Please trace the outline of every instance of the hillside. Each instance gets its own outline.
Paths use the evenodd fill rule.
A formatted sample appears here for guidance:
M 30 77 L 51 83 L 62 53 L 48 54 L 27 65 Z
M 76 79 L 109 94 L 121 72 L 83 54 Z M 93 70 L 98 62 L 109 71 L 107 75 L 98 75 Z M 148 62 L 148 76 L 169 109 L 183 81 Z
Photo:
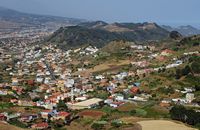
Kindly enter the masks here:
M 130 44 L 126 42 L 121 41 L 117 42 L 113 41 L 110 43 L 109 43 L 103 47 L 100 51 L 110 53 L 118 53 L 123 50 L 127 50 L 125 49 L 130 47 Z
M 174 28 L 170 26 L 163 25 L 162 27 L 167 30 L 170 31 L 177 31 L 183 35 L 186 36 L 190 36 L 200 34 L 200 30 L 194 27 L 189 25 L 185 26 L 181 26 Z
M 26 27 L 30 27 L 28 26 L 34 27 L 47 26 L 45 27 L 56 26 L 53 24 L 62 25 L 73 25 L 77 24 L 81 22 L 83 22 L 83 20 L 77 19 L 68 18 L 62 17 L 52 16 L 44 15 L 40 15 L 24 13 L 17 11 L 1 7 L 0 8 L 0 29 L 16 29 Z
M 104 46 L 105 44 L 115 40 L 129 40 L 133 41 L 135 39 L 128 39 L 118 34 L 110 32 L 104 30 L 96 29 L 89 29 L 84 27 L 76 26 L 71 26 L 69 27 L 61 28 L 54 33 L 47 41 L 48 42 L 52 42 L 58 44 L 58 46 L 64 49 L 70 48 L 83 46 L 85 45 L 89 45 L 89 44 L 100 48 Z
M 108 43 L 112 41 L 117 41 L 121 40 L 130 41 L 138 41 L 155 40 L 159 40 L 168 38 L 169 32 L 165 30 L 156 24 L 154 23 L 136 23 L 138 24 L 130 23 L 117 23 L 109 24 L 102 21 L 98 21 L 96 22 L 92 22 L 82 23 L 77 26 L 73 26 L 69 27 L 61 28 L 55 32 L 52 36 L 48 38 L 47 42 L 55 43 L 59 45 L 59 46 L 63 48 L 76 47 L 90 44 L 98 47 L 102 47 Z
M 6 123 L 0 122 L 1 130 L 25 130 L 25 129 L 14 126 Z
M 141 23 L 115 23 L 109 24 L 102 21 L 99 21 L 95 22 L 90 22 L 78 25 L 84 27 L 89 28 L 105 30 L 109 32 L 113 32 L 121 35 L 129 39 L 130 38 L 135 38 L 133 39 L 137 41 L 152 40 L 159 40 L 167 37 L 169 33 L 169 32 L 164 29 L 156 24 L 157 23 L 147 23 L 149 22 Z

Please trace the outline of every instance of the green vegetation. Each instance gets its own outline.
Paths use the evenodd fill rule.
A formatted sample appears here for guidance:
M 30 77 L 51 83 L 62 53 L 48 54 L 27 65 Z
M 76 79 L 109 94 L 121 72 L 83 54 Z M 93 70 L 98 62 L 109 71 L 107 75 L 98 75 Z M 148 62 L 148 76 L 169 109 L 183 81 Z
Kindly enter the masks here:
M 10 103 L 1 102 L 0 105 L 0 110 L 3 109 L 7 109 L 13 106 L 13 105 L 14 104 Z
M 114 120 L 111 122 L 111 126 L 116 127 L 114 128 L 118 128 L 122 126 L 123 124 L 123 122 L 119 120 Z
M 62 128 L 65 124 L 66 123 L 62 120 L 61 119 L 51 122 L 51 126 L 55 129 L 64 129 Z
M 62 128 L 54 128 L 54 130 L 66 130 L 68 129 L 64 128 L 60 127 Z
M 170 114 L 172 119 L 180 121 L 185 122 L 190 125 L 197 126 L 199 126 L 200 118 L 200 114 L 199 112 L 195 112 L 195 110 L 189 109 L 184 108 L 186 107 L 180 106 L 175 106 L 170 110 Z
M 91 128 L 93 128 L 95 130 L 100 130 L 104 129 L 104 128 L 107 123 L 106 121 L 96 121 L 92 124 Z
M 102 90 L 98 90 L 98 89 L 92 92 L 87 93 L 91 96 L 103 99 L 108 99 L 106 98 L 110 95 L 109 92 Z
M 157 106 L 153 106 L 155 107 L 148 107 L 143 110 L 145 110 L 147 114 L 144 116 L 148 118 L 153 118 L 157 119 L 162 118 L 169 118 L 170 117 L 169 114 L 168 110 L 167 110 L 164 108 Z
M 60 111 L 64 111 L 68 110 L 68 108 L 64 101 L 60 100 L 59 99 L 59 103 L 57 105 L 57 109 Z
M 122 40 L 127 41 L 132 41 L 157 40 L 164 39 L 168 37 L 169 32 L 162 28 L 156 24 L 151 24 L 156 28 L 150 29 L 146 29 L 148 30 L 141 29 L 141 26 L 147 26 L 151 23 L 132 24 L 128 23 L 127 24 L 123 23 L 123 24 L 119 23 L 115 24 L 116 27 L 114 32 L 109 29 L 107 29 L 103 28 L 107 26 L 107 24 L 101 26 L 100 28 L 99 26 L 95 27 L 94 24 L 90 23 L 86 23 L 77 26 L 73 26 L 64 28 L 61 28 L 54 33 L 47 41 L 48 42 L 52 42 L 57 44 L 59 48 L 64 49 L 75 47 L 75 48 L 80 47 L 87 45 L 92 45 L 98 47 L 102 47 L 106 45 L 108 43 L 112 41 L 118 41 Z M 126 30 L 135 30 L 133 31 L 122 31 L 118 32 L 117 30 L 121 29 L 122 28 Z
M 104 30 L 94 29 L 89 29 L 84 27 L 78 26 L 73 26 L 71 27 L 61 28 L 55 32 L 52 36 L 48 41 L 57 43 L 59 48 L 64 49 L 66 49 L 72 47 L 80 47 L 85 45 L 89 45 L 89 44 L 97 47 L 101 47 L 105 45 L 107 43 L 114 40 L 123 40 L 124 38 L 118 34 L 115 34 Z
M 27 125 L 21 122 L 16 119 L 13 119 L 11 120 L 7 123 L 11 123 L 9 124 L 14 125 L 21 128 L 26 128 L 27 126 Z
M 136 116 L 145 117 L 147 114 L 147 112 L 143 109 L 138 108 L 137 110 L 136 108 Z

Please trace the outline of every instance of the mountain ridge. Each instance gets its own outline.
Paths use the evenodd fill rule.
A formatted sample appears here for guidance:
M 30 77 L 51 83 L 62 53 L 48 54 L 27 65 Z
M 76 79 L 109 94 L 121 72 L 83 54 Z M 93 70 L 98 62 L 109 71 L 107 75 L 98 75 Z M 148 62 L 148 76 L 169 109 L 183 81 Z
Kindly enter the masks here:
M 162 25 L 161 27 L 169 31 L 177 31 L 183 35 L 184 36 L 189 36 L 196 35 L 200 34 L 200 29 L 194 27 L 190 25 L 182 26 L 184 25 L 176 27 L 172 27 L 167 25 Z
M 162 28 L 160 26 L 155 23 L 150 23 L 144 22 L 146 23 L 115 23 L 109 24 L 105 22 L 101 21 L 96 21 L 92 22 L 88 22 L 79 24 L 76 26 L 61 28 L 54 33 L 53 35 L 48 38 L 47 42 L 50 42 L 58 44 L 61 48 L 70 47 L 77 47 L 80 45 L 91 44 L 94 46 L 100 47 L 100 48 L 104 46 L 108 43 L 112 41 L 118 40 L 133 41 L 138 41 L 155 40 L 159 40 L 168 38 L 169 34 L 169 32 Z
M 45 26 L 50 27 L 53 23 L 55 24 L 68 26 L 66 25 L 75 25 L 85 21 L 86 20 L 71 18 L 69 18 L 57 16 L 45 15 L 33 14 L 25 13 L 18 11 L 10 9 L 4 7 L 0 7 L 0 28 L 19 28 L 29 26 L 37 27 L 38 26 Z M 8 23 L 10 24 L 7 24 Z M 13 26 L 10 26 L 11 25 Z

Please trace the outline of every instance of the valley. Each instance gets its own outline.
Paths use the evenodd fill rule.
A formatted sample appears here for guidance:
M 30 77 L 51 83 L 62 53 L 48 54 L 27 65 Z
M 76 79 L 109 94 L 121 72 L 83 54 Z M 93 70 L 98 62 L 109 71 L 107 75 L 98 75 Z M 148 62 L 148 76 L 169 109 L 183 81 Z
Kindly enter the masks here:
M 167 25 L 161 25 L 154 22 L 116 22 L 92 21 L 72 18 L 24 13 L 6 8 L 0 7 L 0 129 L 5 130 L 11 129 L 16 130 L 38 129 L 45 130 L 155 130 L 196 130 L 200 129 L 200 33 L 198 29 L 191 26 L 172 27 Z

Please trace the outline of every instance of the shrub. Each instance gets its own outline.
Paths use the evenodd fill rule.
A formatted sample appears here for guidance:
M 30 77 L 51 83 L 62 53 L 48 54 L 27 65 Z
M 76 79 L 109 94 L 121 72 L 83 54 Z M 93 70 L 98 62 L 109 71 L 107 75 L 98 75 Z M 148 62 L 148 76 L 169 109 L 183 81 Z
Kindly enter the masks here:
M 116 127 L 117 128 L 122 126 L 123 125 L 122 121 L 116 120 L 115 120 L 111 122 L 111 126 Z
M 104 128 L 104 124 L 94 123 L 93 123 L 91 127 L 92 129 L 97 130 L 102 130 Z
M 11 123 L 9 124 L 14 125 L 21 128 L 26 128 L 27 126 L 23 123 L 17 120 L 17 119 L 13 119 L 11 120 L 7 123 Z
M 138 116 L 142 116 L 143 117 L 147 115 L 147 112 L 145 110 L 141 109 L 136 109 L 136 115 Z
M 199 124 L 200 120 L 200 113 L 193 110 L 188 110 L 183 106 L 174 106 L 170 111 L 171 118 L 175 120 L 179 120 L 180 121 L 185 122 L 190 125 L 194 125 L 194 126 Z

